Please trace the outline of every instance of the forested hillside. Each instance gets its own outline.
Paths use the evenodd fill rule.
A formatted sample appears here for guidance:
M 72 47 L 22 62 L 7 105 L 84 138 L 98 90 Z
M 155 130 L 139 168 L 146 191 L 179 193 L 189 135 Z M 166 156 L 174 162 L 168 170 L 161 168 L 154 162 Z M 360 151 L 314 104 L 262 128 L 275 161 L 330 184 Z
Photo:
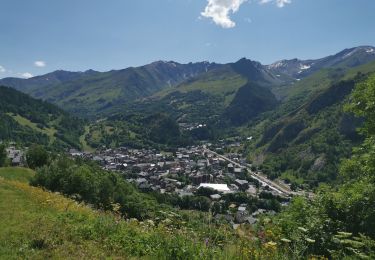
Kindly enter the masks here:
M 83 121 L 75 117 L 70 116 L 65 112 L 54 105 L 38 100 L 32 98 L 27 95 L 7 87 L 0 87 L 0 140 L 5 141 L 13 141 L 22 144 L 27 145 L 35 143 L 62 148 L 65 147 L 80 147 L 79 138 L 83 131 Z
M 112 116 L 102 121 L 93 123 L 88 126 L 88 131 L 85 137 L 86 142 L 93 148 L 110 147 L 119 147 L 124 146 L 136 148 L 152 147 L 166 150 L 180 146 L 191 144 L 188 136 L 184 135 L 173 117 L 163 113 L 144 114 L 134 113 L 124 115 L 122 114 Z
M 280 106 L 276 111 L 254 128 L 262 129 L 258 141 L 248 144 L 247 148 L 251 159 L 255 165 L 259 165 L 263 171 L 273 178 L 280 177 L 297 185 L 306 184 L 311 187 L 315 187 L 320 183 L 335 182 L 337 178 L 338 167 L 341 159 L 350 157 L 352 147 L 362 140 L 355 130 L 363 124 L 363 119 L 354 117 L 352 113 L 343 111 L 344 105 L 349 101 L 348 97 L 355 85 L 366 80 L 369 75 L 367 71 L 375 71 L 374 63 L 369 63 L 361 74 L 357 69 L 338 74 L 319 72 L 307 78 L 296 85 L 293 93 Z M 314 85 L 309 83 L 314 81 Z
M 349 104 L 345 106 L 345 111 L 354 113 L 358 117 L 366 120 L 359 131 L 365 140 L 354 149 L 351 158 L 341 162 L 339 169 L 339 185 L 333 186 L 324 185 L 319 189 L 316 197 L 311 201 L 300 198 L 295 199 L 291 206 L 285 212 L 281 214 L 271 226 L 279 228 L 286 238 L 295 238 L 286 240 L 287 243 L 299 240 L 300 248 L 306 248 L 314 254 L 322 254 L 333 259 L 373 259 L 375 250 L 374 234 L 375 226 L 374 204 L 375 194 L 374 187 L 375 159 L 374 155 L 375 113 L 374 109 L 375 75 L 371 75 L 368 79 L 357 84 L 351 96 Z

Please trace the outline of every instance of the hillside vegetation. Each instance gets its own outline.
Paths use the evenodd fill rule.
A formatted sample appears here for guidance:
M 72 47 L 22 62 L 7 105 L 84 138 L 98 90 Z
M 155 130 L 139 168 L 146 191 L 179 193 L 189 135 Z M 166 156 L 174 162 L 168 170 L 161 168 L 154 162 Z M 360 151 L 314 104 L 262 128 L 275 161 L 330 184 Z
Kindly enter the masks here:
M 79 137 L 83 132 L 83 121 L 70 115 L 57 107 L 46 102 L 34 99 L 22 93 L 10 88 L 4 87 L 0 87 L 0 140 L 5 141 L 12 141 L 28 145 L 35 143 L 54 146 L 59 148 L 68 147 L 80 147 L 79 141 Z
M 104 120 L 92 124 L 87 127 L 87 134 L 84 136 L 86 144 L 93 148 L 110 147 L 118 147 L 125 146 L 137 148 L 150 147 L 161 149 L 171 149 L 176 147 L 185 145 L 190 143 L 189 136 L 183 135 L 176 121 L 169 115 L 162 113 L 149 113 L 151 115 L 135 113 L 131 114 L 125 114 L 114 115 Z
M 322 186 L 312 204 L 305 200 L 296 199 L 290 208 L 280 215 L 280 219 L 275 223 L 291 236 L 299 232 L 289 227 L 289 232 L 287 227 L 291 221 L 303 226 L 302 233 L 311 235 L 312 241 L 315 245 L 320 244 L 324 250 L 333 258 L 340 259 L 373 259 L 375 250 L 374 236 L 375 226 L 374 204 L 375 196 L 374 184 L 375 162 L 374 152 L 375 120 L 375 108 L 374 104 L 375 86 L 375 75 L 371 75 L 368 79 L 357 84 L 351 96 L 351 101 L 345 110 L 353 112 L 356 116 L 364 118 L 365 122 L 359 131 L 365 138 L 362 144 L 353 150 L 353 156 L 341 163 L 339 173 L 341 184 L 335 187 L 329 186 Z
M 355 130 L 362 125 L 363 119 L 354 117 L 350 112 L 344 112 L 343 108 L 356 84 L 363 82 L 368 78 L 369 74 L 353 73 L 359 71 L 355 69 L 347 72 L 332 76 L 324 71 L 305 79 L 295 87 L 296 92 L 286 101 L 281 104 L 278 110 L 257 125 L 262 131 L 258 141 L 247 145 L 249 155 L 254 164 L 259 165 L 272 178 L 280 177 L 295 184 L 307 184 L 311 187 L 315 187 L 320 183 L 335 182 L 337 178 L 338 167 L 341 159 L 349 157 L 353 146 L 362 140 Z M 366 65 L 368 71 L 375 71 L 374 63 Z M 304 92 L 298 92 L 304 85 Z M 309 84 L 314 81 L 314 85 Z
M 155 227 L 152 222 L 141 223 L 137 221 L 123 221 L 115 214 L 94 211 L 88 207 L 58 194 L 45 191 L 39 188 L 29 186 L 25 181 L 25 177 L 32 178 L 33 172 L 20 168 L 16 169 L 0 168 L 0 196 L 7 199 L 0 200 L 0 258 L 5 259 L 27 258 L 31 259 L 50 258 L 63 258 L 88 259 L 108 257 L 115 258 L 140 257 L 166 259 L 194 259 L 199 256 L 205 258 L 216 255 L 215 251 L 205 247 L 203 240 L 187 230 L 176 230 L 173 226 L 163 225 Z M 195 243 L 194 240 L 202 242 Z
M 243 259 L 251 256 L 257 259 L 286 259 L 288 252 L 278 252 L 269 247 L 268 242 L 262 246 L 256 242 L 251 242 L 245 232 L 235 233 L 224 225 L 205 222 L 206 216 L 201 213 L 190 212 L 181 216 L 177 214 L 167 214 L 163 221 L 156 219 L 142 222 L 135 219 L 122 219 L 118 212 L 119 207 L 115 205 L 112 212 L 96 211 L 85 205 L 65 197 L 58 193 L 49 192 L 40 188 L 29 186 L 24 179 L 33 178 L 34 172 L 21 168 L 14 169 L 6 168 L 0 168 L 0 196 L 7 199 L 0 200 L 0 259 L 17 259 L 21 258 L 36 259 L 47 258 L 80 259 L 115 258 L 174 259 Z

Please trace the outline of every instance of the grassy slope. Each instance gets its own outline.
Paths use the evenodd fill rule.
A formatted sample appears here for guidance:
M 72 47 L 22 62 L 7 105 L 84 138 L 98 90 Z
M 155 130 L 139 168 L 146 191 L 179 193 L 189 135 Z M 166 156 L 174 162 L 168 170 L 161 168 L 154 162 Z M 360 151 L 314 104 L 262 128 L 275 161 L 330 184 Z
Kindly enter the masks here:
M 8 180 L 17 181 L 28 183 L 34 175 L 36 173 L 32 170 L 27 168 L 13 167 L 2 167 L 4 168 L 0 168 L 0 177 L 2 177 Z
M 365 64 L 352 69 L 345 75 L 344 79 L 347 80 L 353 78 L 357 73 L 361 73 L 365 74 L 372 73 L 375 71 L 375 62 L 371 62 L 366 64 Z
M 29 180 L 34 173 L 32 170 L 20 168 L 0 168 L 0 197 L 5 199 L 0 200 L 0 259 L 10 259 L 29 258 L 34 259 L 57 258 L 81 258 L 85 259 L 103 257 L 109 254 L 95 241 L 77 240 L 70 231 L 69 225 L 80 225 L 79 220 L 73 220 L 69 223 L 65 223 L 61 218 L 69 214 L 73 216 L 81 216 L 82 218 L 93 217 L 95 213 L 86 207 L 78 205 L 72 201 L 59 195 L 46 192 L 40 189 L 29 186 L 25 181 Z
M 281 99 L 285 99 L 285 105 L 289 107 L 288 103 L 292 104 L 296 102 L 301 103 L 295 100 L 305 101 L 311 97 L 318 92 L 324 91 L 329 87 L 335 82 L 342 80 L 348 80 L 352 79 L 359 73 L 367 74 L 375 71 L 375 62 L 371 62 L 354 68 L 348 69 L 342 69 L 338 68 L 332 69 L 323 69 L 301 80 L 294 84 L 290 85 L 286 85 L 278 87 L 273 88 L 272 90 L 277 97 Z
M 149 222 L 141 223 L 134 221 L 124 222 L 114 215 L 95 211 L 86 206 L 64 197 L 59 194 L 45 191 L 39 188 L 30 186 L 27 182 L 35 174 L 32 170 L 21 168 L 0 168 L 0 219 L 0 259 L 44 259 L 48 258 L 55 259 L 151 259 L 236 259 L 234 255 L 242 252 L 231 245 L 225 252 L 215 249 L 204 247 L 203 238 L 193 231 L 188 229 L 174 229 L 173 227 L 160 225 L 155 227 Z
M 159 92 L 155 94 L 155 97 L 164 97 L 171 93 L 177 91 L 182 93 L 186 93 L 192 91 L 200 90 L 205 93 L 218 96 L 225 96 L 225 105 L 227 106 L 231 101 L 239 88 L 246 84 L 247 80 L 246 78 L 227 68 L 220 68 L 222 69 L 212 71 L 198 77 L 194 80 L 189 82 L 184 83 L 175 88 L 169 88 Z
M 274 94 L 281 99 L 286 99 L 296 97 L 307 97 L 313 92 L 321 90 L 326 88 L 332 83 L 332 78 L 339 77 L 341 74 L 337 71 L 333 69 L 324 69 L 298 82 L 291 85 L 287 85 L 274 88 L 273 89 Z
M 96 150 L 93 148 L 87 143 L 86 138 L 87 135 L 90 131 L 90 126 L 88 125 L 85 126 L 85 131 L 83 135 L 81 136 L 80 137 L 80 143 L 82 146 L 83 151 L 89 152 L 93 152 Z

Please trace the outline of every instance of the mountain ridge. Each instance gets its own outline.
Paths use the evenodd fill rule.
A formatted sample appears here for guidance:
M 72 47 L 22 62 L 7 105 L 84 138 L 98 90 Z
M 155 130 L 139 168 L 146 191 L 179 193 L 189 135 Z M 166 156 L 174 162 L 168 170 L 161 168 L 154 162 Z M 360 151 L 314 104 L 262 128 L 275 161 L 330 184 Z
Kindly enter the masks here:
M 100 72 L 89 70 L 82 72 L 70 72 L 61 70 L 28 79 L 7 78 L 0 80 L 0 84 L 10 86 L 26 93 L 36 98 L 48 101 L 78 116 L 92 118 L 104 117 L 116 112 L 121 111 L 130 103 L 155 96 L 162 96 L 177 91 L 186 93 L 195 90 L 200 90 L 206 93 L 220 96 L 226 107 L 235 96 L 239 88 L 247 83 L 251 83 L 267 88 L 280 100 L 290 95 L 296 87 L 300 88 L 299 80 L 306 78 L 323 69 L 336 69 L 332 73 L 343 73 L 349 69 L 375 60 L 375 47 L 365 46 L 352 48 L 346 49 L 333 55 L 314 60 L 302 60 L 296 59 L 279 61 L 270 65 L 263 65 L 259 62 L 244 58 L 232 63 L 222 64 L 206 62 L 188 63 L 184 64 L 172 61 L 156 61 L 143 66 Z
M 278 61 L 266 66 L 269 69 L 275 73 L 282 73 L 286 74 L 295 78 L 303 78 L 315 72 L 320 69 L 331 67 L 339 67 L 345 65 L 350 68 L 375 60 L 375 47 L 371 46 L 357 46 L 359 47 L 348 48 L 341 51 L 335 54 L 324 57 L 323 58 L 302 60 L 297 58 L 291 59 L 286 59 Z M 358 60 L 356 64 L 355 59 L 359 56 L 369 56 L 362 61 Z M 354 60 L 350 60 L 354 57 Z M 344 64 L 346 62 L 349 64 Z
M 171 87 L 191 77 L 200 73 L 209 71 L 210 69 L 219 65 L 207 62 L 182 64 L 174 62 L 167 62 L 160 61 L 139 67 L 131 67 L 121 70 L 114 70 L 106 72 L 97 72 L 93 71 L 79 72 L 64 72 L 60 71 L 28 79 L 20 79 L 8 78 L 0 80 L 0 84 L 4 84 L 22 91 L 34 97 L 49 101 L 71 112 L 83 115 L 87 113 L 95 114 L 99 111 L 105 110 L 113 106 L 120 106 L 127 102 L 150 95 L 164 88 Z M 63 81 L 55 76 L 57 74 L 64 74 Z M 54 75 L 52 84 L 47 83 Z

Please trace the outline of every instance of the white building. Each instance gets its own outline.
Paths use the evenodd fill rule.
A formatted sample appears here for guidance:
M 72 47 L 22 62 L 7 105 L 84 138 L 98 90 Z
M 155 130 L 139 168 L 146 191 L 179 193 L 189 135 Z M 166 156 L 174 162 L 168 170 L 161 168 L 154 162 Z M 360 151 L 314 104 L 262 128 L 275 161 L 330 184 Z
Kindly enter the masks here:
M 227 184 L 217 184 L 205 183 L 201 183 L 198 188 L 198 189 L 203 187 L 206 188 L 210 188 L 215 190 L 219 192 L 224 192 L 222 193 L 230 192 L 230 190 Z

